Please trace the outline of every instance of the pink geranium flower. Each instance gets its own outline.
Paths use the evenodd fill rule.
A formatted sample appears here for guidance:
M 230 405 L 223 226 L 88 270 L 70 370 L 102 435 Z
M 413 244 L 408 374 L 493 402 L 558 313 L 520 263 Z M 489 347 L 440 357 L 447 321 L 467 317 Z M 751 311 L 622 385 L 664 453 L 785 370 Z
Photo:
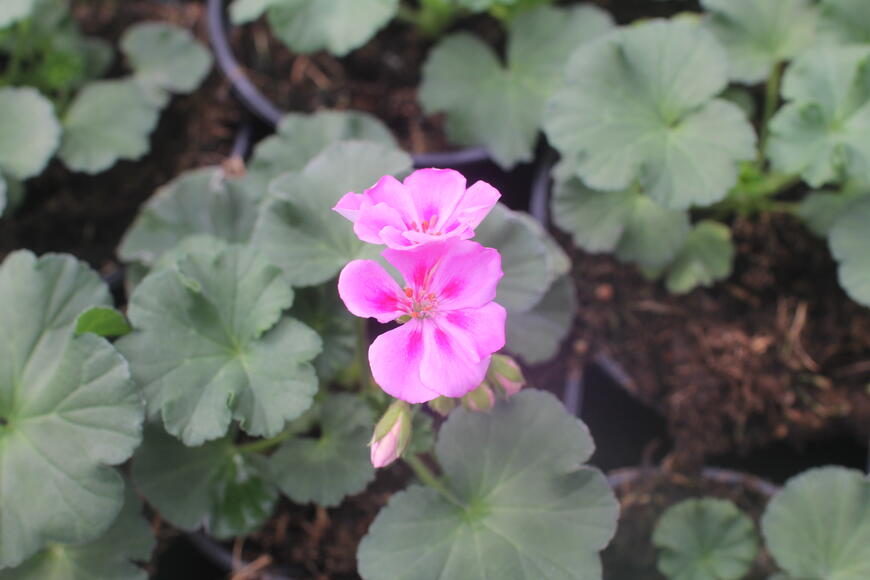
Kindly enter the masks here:
M 423 169 L 414 172 L 401 182 L 391 176 L 385 176 L 362 194 L 348 193 L 342 197 L 333 209 L 354 223 L 354 231 L 361 241 L 376 244 L 384 244 L 393 249 L 406 249 L 432 241 L 455 237 L 466 239 L 473 237 L 475 228 L 489 212 L 500 197 L 499 191 L 481 180 L 466 190 L 466 179 L 458 172 L 448 169 Z
M 411 403 L 426 402 L 439 396 L 460 397 L 480 385 L 484 379 L 493 353 L 504 346 L 506 310 L 494 301 L 498 282 L 503 274 L 498 251 L 473 242 L 454 239 L 402 251 L 387 249 L 381 255 L 404 276 L 406 287 L 401 288 L 382 266 L 371 260 L 352 260 L 341 272 L 338 285 L 340 296 L 351 313 L 361 317 L 373 317 L 383 324 L 406 316 L 408 321 L 376 338 L 369 350 L 369 359 L 374 380 L 390 395 Z

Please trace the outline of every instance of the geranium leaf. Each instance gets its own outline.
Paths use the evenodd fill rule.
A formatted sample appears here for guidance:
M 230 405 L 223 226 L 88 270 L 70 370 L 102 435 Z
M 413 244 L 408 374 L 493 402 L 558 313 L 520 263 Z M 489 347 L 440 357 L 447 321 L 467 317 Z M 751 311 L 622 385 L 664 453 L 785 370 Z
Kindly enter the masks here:
M 726 278 L 731 274 L 735 252 L 730 230 L 726 225 L 710 220 L 705 220 L 696 224 L 689 233 L 683 246 L 669 266 L 666 281 L 667 289 L 673 293 L 685 293 L 699 286 L 709 286 L 715 282 Z
M 870 44 L 870 4 L 862 0 L 822 0 L 820 5 L 821 15 L 819 27 L 821 36 L 826 39 L 841 44 Z
M 64 132 L 59 154 L 64 163 L 72 170 L 90 173 L 98 173 L 110 167 L 118 160 L 137 160 L 149 150 L 149 137 L 158 122 L 160 106 L 132 79 L 118 80 L 98 81 L 87 85 L 78 93 L 66 112 L 63 122 Z
M 103 580 L 147 580 L 148 575 L 145 570 L 133 563 L 133 561 L 148 561 L 156 542 L 148 523 L 141 515 L 141 502 L 129 484 L 126 488 L 124 503 L 120 513 L 109 529 L 97 539 L 80 545 L 53 544 L 14 569 L 0 570 L 0 580 L 92 580 L 96 578 Z
M 457 34 L 444 39 L 431 51 L 424 67 L 419 99 L 428 112 L 447 112 L 447 133 L 453 142 L 465 145 L 485 145 L 499 165 L 507 169 L 521 161 L 531 161 L 540 125 L 544 104 L 561 82 L 565 62 L 577 46 L 604 33 L 612 27 L 612 21 L 608 14 L 593 6 L 581 6 L 568 9 L 544 7 L 520 14 L 510 26 L 506 65 L 502 65 L 494 51 L 482 41 L 466 33 Z
M 738 162 L 755 156 L 755 135 L 742 110 L 733 104 L 714 97 L 726 87 L 728 66 L 726 54 L 710 33 L 688 22 L 654 20 L 621 29 L 577 49 L 567 65 L 565 84 L 550 100 L 543 115 L 546 134 L 564 158 L 563 166 L 593 189 L 620 191 L 638 181 L 644 193 L 670 209 L 685 209 L 693 205 L 706 205 L 722 199 L 738 179 Z
M 230 242 L 246 242 L 250 236 L 257 213 L 257 200 L 241 182 L 226 178 L 223 170 L 217 167 L 209 167 L 186 172 L 161 188 L 150 198 L 126 233 L 118 251 L 120 257 L 127 262 L 139 262 L 151 267 L 166 253 L 188 237 L 205 234 Z
M 548 360 L 557 353 L 562 342 L 572 327 L 577 305 L 573 279 L 569 274 L 556 280 L 540 300 L 532 309 L 525 312 L 510 312 L 506 323 L 506 349 L 522 357 L 525 362 L 534 364 Z
M 862 305 L 870 307 L 870 237 L 870 197 L 864 196 L 848 205 L 848 211 L 843 211 L 831 226 L 829 243 L 832 254 L 839 264 L 838 272 L 840 284 L 851 298 Z
M 781 568 L 795 579 L 812 578 L 824 578 L 828 580 L 862 580 L 870 577 L 870 551 L 866 550 L 870 542 L 870 481 L 861 472 L 840 467 L 826 467 L 809 470 L 789 480 L 784 487 L 769 503 L 762 519 L 762 530 L 769 551 Z
M 842 214 L 850 208 L 852 203 L 861 198 L 870 195 L 870 187 L 857 184 L 851 184 L 839 191 L 818 191 L 807 194 L 799 203 L 797 210 L 797 214 L 805 223 L 810 230 L 819 237 L 827 238 L 833 225 Z
M 308 286 L 322 283 L 337 275 L 340 269 L 352 259 L 377 257 L 383 248 L 360 241 L 344 218 L 332 210 L 340 198 L 349 191 L 359 192 L 371 186 L 383 175 L 404 173 L 411 168 L 411 160 L 406 153 L 382 145 L 365 142 L 343 142 L 329 147 L 312 160 L 302 171 L 288 173 L 275 180 L 271 185 L 272 199 L 266 203 L 256 224 L 252 242 L 263 251 L 268 259 L 282 268 L 288 281 L 295 286 Z
M 709 12 L 705 23 L 722 43 L 728 52 L 731 78 L 735 81 L 750 84 L 758 83 L 768 77 L 776 64 L 789 60 L 813 42 L 815 35 L 817 12 L 810 0 L 702 0 L 701 5 Z
M 870 140 L 867 135 L 870 119 L 870 46 L 853 46 L 847 47 L 829 46 L 819 47 L 800 56 L 785 73 L 782 95 L 788 101 L 771 120 L 768 153 L 775 169 L 785 174 L 798 174 L 813 187 L 849 178 L 870 181 Z
M 234 418 L 250 435 L 270 437 L 281 431 L 285 422 L 298 416 L 310 406 L 318 384 L 310 361 L 321 351 L 320 339 L 311 329 L 294 319 L 281 316 L 283 311 L 291 305 L 293 296 L 279 269 L 269 264 L 250 247 L 234 246 L 186 254 L 174 268 L 153 272 L 138 285 L 131 298 L 128 314 L 135 331 L 119 340 L 118 347 L 128 358 L 134 378 L 142 386 L 151 417 L 162 416 L 166 430 L 192 447 L 223 436 Z
M 356 140 L 378 143 L 391 147 L 399 147 L 389 129 L 378 119 L 366 113 L 353 111 L 320 111 L 312 114 L 287 114 L 280 123 L 275 134 L 262 140 L 254 150 L 244 181 L 258 197 L 265 197 L 270 182 L 283 173 L 302 170 L 308 162 L 329 146 L 339 141 Z
M 356 346 L 355 326 L 359 320 L 350 314 L 339 299 L 336 284 L 327 284 L 316 287 L 304 288 L 297 290 L 291 313 L 314 330 L 323 340 L 323 349 L 313 363 L 321 382 L 331 381 L 353 364 Z
M 690 230 L 689 218 L 686 212 L 664 208 L 648 197 L 633 190 L 606 192 L 591 190 L 575 178 L 556 185 L 552 201 L 552 215 L 556 225 L 572 235 L 575 244 L 589 252 L 615 252 L 619 258 L 649 268 L 661 268 L 672 260 L 683 245 Z
M 658 520 L 652 538 L 653 544 L 660 550 L 657 564 L 658 570 L 670 580 L 738 580 L 745 577 L 752 566 L 758 550 L 758 540 L 752 520 L 730 501 L 710 498 L 684 500 L 670 507 Z
M 451 503 L 432 489 L 416 485 L 394 495 L 372 524 L 358 551 L 359 572 L 365 580 L 400 579 L 476 578 L 601 579 L 601 567 L 598 554 L 614 534 L 619 507 L 601 472 L 582 465 L 593 452 L 593 443 L 585 426 L 565 411 L 561 403 L 548 393 L 526 389 L 507 401 L 499 402 L 489 414 L 472 413 L 461 408 L 452 412 L 440 431 L 435 453 L 461 505 Z
M 174 93 L 185 94 L 190 93 L 198 87 L 211 69 L 212 59 L 207 49 L 199 43 L 189 31 L 161 22 L 147 22 L 132 26 L 125 31 L 120 42 L 120 46 L 137 78 L 148 85 Z
M 0 268 L 0 352 L 0 501 L 0 567 L 15 566 L 50 542 L 73 543 L 89 542 L 104 532 L 116 517 L 123 503 L 123 480 L 111 466 L 126 461 L 140 441 L 143 407 L 136 385 L 131 381 L 126 363 L 107 341 L 92 334 L 73 336 L 76 317 L 89 306 L 110 304 L 109 292 L 95 272 L 70 257 L 50 255 L 37 259 L 26 250 L 10 254 Z M 34 502 L 34 490 L 53 489 Z
M 392 19 L 398 7 L 398 0 L 276 0 L 271 2 L 267 12 L 273 33 L 293 51 L 305 53 L 327 50 L 337 56 L 343 56 L 368 41 L 375 33 Z
M 270 470 L 272 479 L 286 495 L 296 503 L 314 503 L 327 507 L 337 506 L 345 496 L 361 492 L 374 477 L 374 472 L 369 455 L 368 444 L 374 424 L 374 418 L 366 403 L 355 396 L 347 394 L 332 395 L 318 410 L 317 420 L 320 430 L 318 437 L 296 437 L 286 440 L 269 459 Z
M 103 337 L 117 337 L 122 336 L 131 331 L 131 327 L 122 313 L 113 308 L 105 306 L 94 306 L 85 311 L 77 317 L 75 325 L 75 334 L 80 335 L 86 333 L 91 333 Z
M 229 7 L 231 21 L 237 25 L 244 24 L 256 20 L 273 4 L 278 4 L 283 0 L 233 0 Z
M 28 18 L 33 12 L 38 0 L 5 0 L 0 7 L 0 28 L 4 28 L 18 21 Z
M 61 129 L 51 102 L 34 89 L 28 87 L 20 88 L 0 88 L 0 170 L 7 176 L 22 180 L 40 174 L 59 146 Z
M 134 456 L 132 470 L 133 479 L 150 504 L 156 508 L 164 518 L 179 528 L 192 531 L 202 526 L 211 534 L 220 539 L 247 535 L 260 527 L 271 515 L 278 498 L 278 491 L 266 478 L 265 457 L 242 453 L 229 438 L 223 438 L 195 447 L 188 447 L 156 426 L 147 428 L 143 444 Z

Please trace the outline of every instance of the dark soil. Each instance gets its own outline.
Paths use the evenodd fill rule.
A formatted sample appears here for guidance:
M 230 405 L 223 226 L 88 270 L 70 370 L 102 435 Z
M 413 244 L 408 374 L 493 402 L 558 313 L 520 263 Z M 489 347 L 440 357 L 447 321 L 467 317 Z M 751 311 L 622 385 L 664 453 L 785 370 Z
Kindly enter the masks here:
M 664 471 L 653 470 L 615 488 L 620 502 L 621 512 L 616 536 L 602 555 L 605 580 L 666 580 L 656 569 L 657 554 L 651 540 L 654 528 L 659 518 L 670 506 L 688 498 L 711 497 L 730 500 L 754 520 L 758 531 L 759 520 L 767 503 L 768 496 L 753 485 L 742 485 Z M 746 580 L 762 580 L 769 577 L 776 568 L 769 557 L 763 549 Z
M 572 250 L 580 305 L 575 332 L 575 348 L 613 359 L 628 372 L 622 387 L 666 415 L 678 457 L 698 461 L 710 454 L 749 449 L 779 439 L 799 440 L 847 429 L 865 442 L 870 432 L 870 311 L 851 301 L 837 285 L 836 268 L 823 241 L 815 238 L 794 217 L 768 214 L 755 219 L 737 219 L 732 228 L 738 250 L 734 274 L 726 282 L 682 296 L 670 295 L 661 284 L 648 282 L 636 270 L 609 257 Z

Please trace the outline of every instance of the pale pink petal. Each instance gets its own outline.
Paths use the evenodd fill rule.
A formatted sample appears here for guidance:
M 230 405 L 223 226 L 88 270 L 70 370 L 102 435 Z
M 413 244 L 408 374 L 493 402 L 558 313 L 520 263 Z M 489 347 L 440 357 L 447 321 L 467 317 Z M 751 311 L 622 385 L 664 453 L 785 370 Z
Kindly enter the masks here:
M 412 320 L 379 336 L 372 344 L 369 350 L 369 360 L 374 380 L 383 390 L 392 396 L 410 403 L 421 403 L 437 398 L 439 394 L 423 384 L 421 380 L 420 367 L 424 352 L 423 335 L 423 321 Z
M 354 224 L 354 232 L 360 240 L 368 243 L 379 244 L 385 243 L 381 237 L 381 231 L 387 227 L 400 230 L 405 228 L 404 223 L 398 211 L 392 207 L 384 203 L 378 203 L 374 205 L 370 205 L 366 202 L 362 207 Z
M 409 189 L 394 177 L 390 175 L 386 175 L 379 180 L 375 185 L 365 191 L 364 194 L 373 204 L 383 203 L 395 209 L 399 214 L 408 228 L 414 222 L 419 223 L 420 220 L 414 203 L 414 199 Z
M 505 333 L 506 309 L 493 301 L 480 308 L 472 308 L 445 312 L 435 319 L 438 326 L 456 338 L 457 344 L 466 344 L 470 348 L 475 350 L 478 360 L 486 357 L 503 348 L 505 343 Z
M 469 335 L 455 331 L 451 326 L 440 324 L 440 319 L 429 319 L 423 325 L 423 353 L 420 369 L 420 375 L 425 386 L 447 397 L 460 397 L 479 386 L 483 382 L 491 357 L 480 358 L 475 351 L 474 347 L 469 345 Z
M 355 223 L 362 205 L 365 199 L 363 195 L 351 192 L 345 194 L 332 209 L 344 217 Z
M 466 180 L 462 174 L 454 170 L 448 169 L 432 169 L 418 170 L 409 175 L 403 183 L 410 191 L 417 209 L 417 213 L 420 219 L 427 222 L 430 231 L 439 231 L 446 223 L 447 218 L 451 216 L 465 193 Z M 423 222 L 417 222 L 422 227 Z
M 342 270 L 339 277 L 338 286 L 339 295 L 350 312 L 359 317 L 373 317 L 383 323 L 393 321 L 407 312 L 403 305 L 406 299 L 399 286 L 380 264 L 372 260 L 356 260 L 348 263 Z
M 457 206 L 452 216 L 451 221 L 455 221 L 463 225 L 463 230 L 468 229 L 474 230 L 483 220 L 488 214 L 497 202 L 501 195 L 496 189 L 486 182 L 478 181 L 468 189 L 465 195 Z
M 410 239 L 406 236 L 407 232 L 404 228 L 400 229 L 390 226 L 385 226 L 380 232 L 380 238 L 387 247 L 398 250 L 406 250 L 415 246 L 415 242 Z
M 390 248 L 384 250 L 381 254 L 389 263 L 396 267 L 403 277 L 407 285 L 413 288 L 421 289 L 426 285 L 431 271 L 442 259 L 452 245 L 459 240 L 449 239 L 443 241 L 439 241 L 413 247 L 406 250 L 398 250 Z

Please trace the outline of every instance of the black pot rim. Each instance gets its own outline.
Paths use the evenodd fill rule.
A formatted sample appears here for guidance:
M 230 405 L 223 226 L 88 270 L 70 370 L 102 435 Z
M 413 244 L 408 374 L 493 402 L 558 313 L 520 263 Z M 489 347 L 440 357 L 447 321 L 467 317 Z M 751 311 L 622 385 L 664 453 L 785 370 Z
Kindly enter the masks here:
M 780 490 L 779 486 L 768 480 L 749 473 L 723 468 L 709 466 L 701 469 L 701 477 L 720 483 L 742 485 L 755 492 L 769 499 Z M 663 473 L 665 470 L 660 467 L 630 467 L 614 469 L 607 473 L 608 483 L 613 490 L 621 485 L 643 478 Z
M 231 84 L 235 93 L 246 109 L 273 128 L 278 126 L 285 113 L 262 93 L 248 78 L 232 51 L 227 34 L 227 22 L 225 16 L 225 0 L 207 0 L 207 27 L 210 44 L 213 50 L 219 69 Z M 414 167 L 450 167 L 467 165 L 491 160 L 488 150 L 482 146 L 451 151 L 412 154 Z

